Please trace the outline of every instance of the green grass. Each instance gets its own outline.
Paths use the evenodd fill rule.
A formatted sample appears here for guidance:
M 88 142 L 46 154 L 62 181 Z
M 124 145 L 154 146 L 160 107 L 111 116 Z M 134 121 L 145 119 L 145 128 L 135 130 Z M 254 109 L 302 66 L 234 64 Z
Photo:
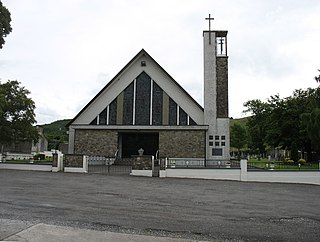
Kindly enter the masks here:
M 299 165 L 294 163 L 290 164 L 279 161 L 270 161 L 266 159 L 261 159 L 260 161 L 256 159 L 250 159 L 252 160 L 248 161 L 248 168 L 257 169 L 261 169 L 272 170 L 270 169 L 277 170 L 319 170 L 319 164 L 317 163 L 308 163 L 304 164 L 299 167 Z

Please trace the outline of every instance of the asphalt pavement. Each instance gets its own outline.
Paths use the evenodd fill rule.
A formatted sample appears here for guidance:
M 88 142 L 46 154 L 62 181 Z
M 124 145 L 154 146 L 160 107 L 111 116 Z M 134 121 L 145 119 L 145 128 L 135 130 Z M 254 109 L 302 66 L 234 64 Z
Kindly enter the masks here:
M 297 184 L 263 183 L 224 181 L 193 179 L 154 178 L 108 175 L 59 173 L 5 170 L 0 170 L 0 240 L 29 241 L 66 241 L 222 241 L 320 241 L 320 212 L 319 208 L 320 192 L 320 186 Z

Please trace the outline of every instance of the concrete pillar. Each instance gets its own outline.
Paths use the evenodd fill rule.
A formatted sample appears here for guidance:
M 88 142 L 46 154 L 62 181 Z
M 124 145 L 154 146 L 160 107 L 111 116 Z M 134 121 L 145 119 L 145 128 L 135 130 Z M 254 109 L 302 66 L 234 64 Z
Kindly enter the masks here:
M 62 152 L 58 152 L 58 160 L 57 165 L 58 171 L 63 171 L 63 156 Z
M 88 173 L 88 156 L 85 156 L 84 154 L 83 159 L 83 171 L 84 173 Z
M 240 180 L 242 181 L 246 181 L 248 180 L 247 165 L 247 160 L 245 159 L 241 159 L 240 162 L 241 171 L 240 176 Z
M 56 172 L 63 171 L 63 156 L 62 152 L 58 151 L 55 151 L 57 152 L 53 154 L 53 159 L 56 159 L 57 161 L 57 162 L 56 166 L 53 166 L 52 168 L 52 172 Z

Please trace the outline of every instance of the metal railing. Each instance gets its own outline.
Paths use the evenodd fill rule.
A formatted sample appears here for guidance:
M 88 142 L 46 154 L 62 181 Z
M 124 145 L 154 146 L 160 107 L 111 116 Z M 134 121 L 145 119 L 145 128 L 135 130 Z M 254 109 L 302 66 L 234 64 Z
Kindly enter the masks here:
M 167 162 L 166 167 L 169 168 L 219 168 L 225 169 L 234 168 L 240 169 L 240 162 L 238 161 L 215 160 L 196 159 L 190 158 L 189 158 L 167 158 Z
M 317 163 L 312 163 L 300 164 L 296 163 L 280 162 L 275 161 L 265 162 L 258 161 L 252 162 L 248 161 L 247 166 L 248 170 L 270 170 L 268 171 L 277 170 L 286 170 L 290 171 L 297 170 L 318 170 L 320 169 L 320 165 Z
M 108 174 L 106 173 L 121 174 L 128 174 L 131 172 L 132 168 L 132 159 L 128 158 L 129 159 L 121 158 L 123 159 L 111 157 L 97 156 L 89 156 L 88 159 L 88 172 L 91 173 L 103 173 Z

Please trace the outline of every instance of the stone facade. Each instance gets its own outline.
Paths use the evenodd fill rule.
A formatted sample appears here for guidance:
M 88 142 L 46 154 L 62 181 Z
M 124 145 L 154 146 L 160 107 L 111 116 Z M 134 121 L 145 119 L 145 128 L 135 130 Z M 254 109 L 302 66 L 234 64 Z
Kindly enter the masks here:
M 159 149 L 161 157 L 182 158 L 182 157 L 193 158 L 205 158 L 205 130 L 159 130 Z M 93 155 L 113 157 L 118 148 L 118 130 L 100 130 L 80 129 L 75 131 L 75 140 L 74 144 L 75 150 L 75 154 Z
M 132 165 L 132 169 L 135 170 L 152 170 L 152 157 L 150 156 L 137 156 L 131 159 L 133 159 Z
M 227 118 L 228 116 L 228 57 L 217 57 L 216 61 L 217 67 L 217 73 L 216 71 L 217 79 L 217 118 Z
M 159 148 L 161 157 L 182 158 L 205 158 L 205 139 L 206 135 L 205 131 L 201 130 L 188 130 L 184 131 L 174 130 L 168 130 L 164 131 L 159 131 Z
M 75 131 L 74 152 L 76 154 L 94 155 L 110 157 L 114 157 L 115 153 L 118 148 L 118 132 L 114 130 L 94 130 L 86 129 L 84 130 L 80 129 Z
M 68 167 L 79 168 L 83 167 L 83 155 L 69 154 L 68 154 L 64 156 L 64 167 Z

